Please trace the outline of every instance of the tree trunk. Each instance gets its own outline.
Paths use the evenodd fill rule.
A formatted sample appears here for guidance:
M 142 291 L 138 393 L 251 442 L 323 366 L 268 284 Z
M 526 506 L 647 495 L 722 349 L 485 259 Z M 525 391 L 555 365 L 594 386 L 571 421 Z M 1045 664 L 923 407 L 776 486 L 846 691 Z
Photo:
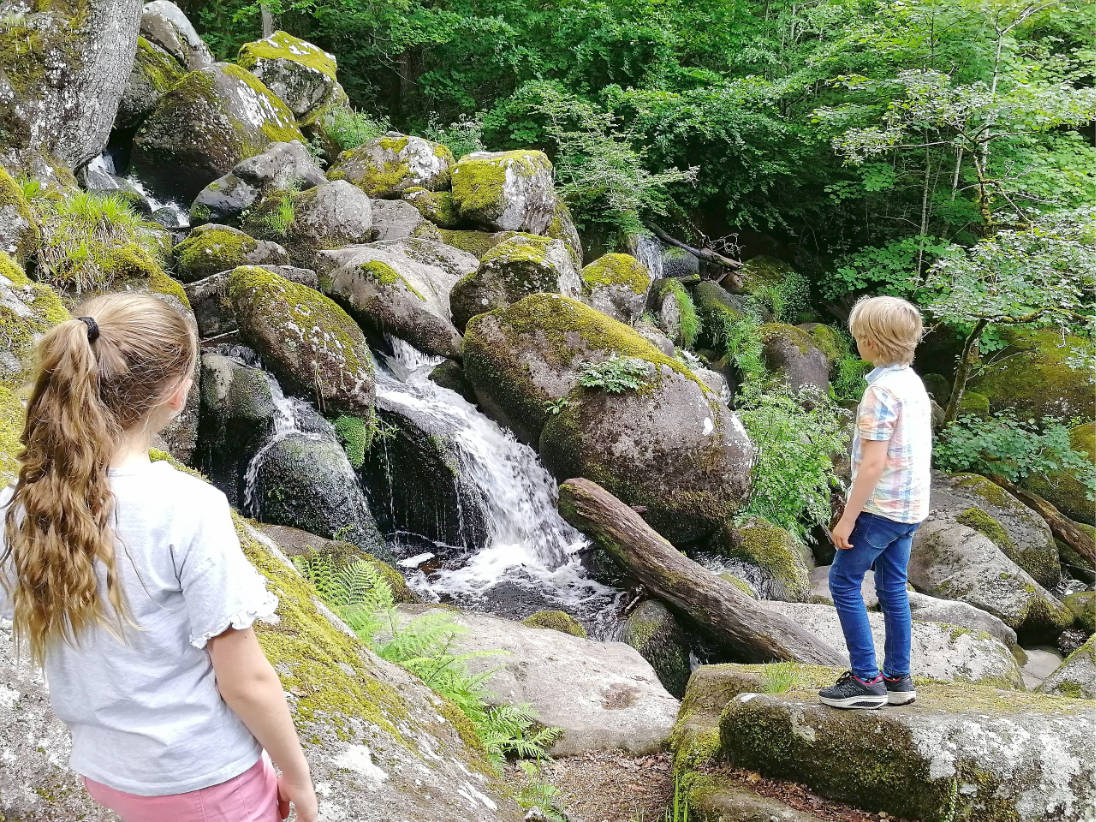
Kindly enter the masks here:
M 979 320 L 970 334 L 965 341 L 960 357 L 951 393 L 944 417 L 944 426 L 952 422 L 957 418 L 960 402 L 968 380 L 973 361 L 978 352 L 978 342 L 982 332 L 990 323 L 986 320 Z
M 269 38 L 274 32 L 274 22 L 272 14 L 267 3 L 260 3 L 262 34 L 263 39 Z
M 595 483 L 584 479 L 570 479 L 560 487 L 559 511 L 568 522 L 587 533 L 623 567 L 660 599 L 695 620 L 750 662 L 785 660 L 836 666 L 844 664 L 843 656 L 784 616 L 770 611 L 723 579 L 688 558 L 646 524 L 635 511 Z
M 988 475 L 992 481 L 1014 495 L 1042 517 L 1050 527 L 1054 535 L 1096 566 L 1096 542 L 1047 500 L 1032 492 L 1020 487 L 997 475 Z

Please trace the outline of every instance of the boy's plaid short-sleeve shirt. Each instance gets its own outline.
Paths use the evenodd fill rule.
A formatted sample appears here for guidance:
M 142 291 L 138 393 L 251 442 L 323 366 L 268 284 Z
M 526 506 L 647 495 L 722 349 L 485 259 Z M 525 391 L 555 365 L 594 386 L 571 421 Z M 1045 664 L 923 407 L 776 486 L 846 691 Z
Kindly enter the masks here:
M 921 522 L 928 515 L 931 474 L 931 405 L 921 379 L 908 365 L 893 365 L 876 368 L 867 375 L 868 386 L 858 408 L 852 448 L 852 474 L 854 483 L 862 461 L 862 440 L 889 440 L 886 467 L 863 510 L 898 522 L 909 523 Z

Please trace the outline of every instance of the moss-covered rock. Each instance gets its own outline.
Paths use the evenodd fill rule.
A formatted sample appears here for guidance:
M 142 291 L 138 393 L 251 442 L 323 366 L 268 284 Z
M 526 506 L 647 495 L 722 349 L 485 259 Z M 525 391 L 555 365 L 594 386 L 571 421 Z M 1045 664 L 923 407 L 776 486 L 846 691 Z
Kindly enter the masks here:
M 652 599 L 645 599 L 630 613 L 621 633 L 621 640 L 634 648 L 651 664 L 663 685 L 674 696 L 680 698 L 684 695 L 690 673 L 689 646 L 687 638 L 674 614 L 659 601 Z
M 70 317 L 57 293 L 47 285 L 30 281 L 21 269 L 4 251 L 0 250 L 0 384 L 13 389 L 28 377 L 32 350 L 39 336 L 54 325 Z
M 541 233 L 550 238 L 561 240 L 567 247 L 572 257 L 572 261 L 576 269 L 581 268 L 583 263 L 583 254 L 581 241 L 571 213 L 565 202 L 557 197 L 550 220 Z
M 795 691 L 781 695 L 744 693 L 734 698 L 721 715 L 720 730 L 724 754 L 738 766 L 758 770 L 764 775 L 802 781 L 823 796 L 849 802 L 860 808 L 916 819 L 962 818 L 974 822 L 1037 822 L 1051 812 L 1063 820 L 1083 820 L 1096 792 L 1088 751 L 1087 725 L 1096 717 L 1090 707 L 1058 698 L 970 685 L 961 689 L 923 684 L 916 703 L 898 712 L 834 711 L 819 704 L 813 692 Z
M 233 269 L 239 266 L 267 264 L 279 265 L 288 263 L 288 254 L 280 245 L 267 241 L 258 241 L 244 232 L 228 226 L 209 223 L 193 229 L 183 242 L 174 247 L 173 252 L 176 273 L 183 282 L 192 283 L 217 273 Z
M 699 273 L 699 260 L 695 255 L 676 246 L 664 246 L 661 251 L 662 275 L 667 278 L 673 278 L 682 279 Z
M 1065 596 L 1064 601 L 1065 605 L 1075 614 L 1075 624 L 1089 634 L 1096 633 L 1096 592 L 1090 591 L 1081 591 Z
M 282 100 L 297 117 L 303 117 L 320 108 L 333 105 L 345 104 L 349 99 L 337 79 L 337 63 L 334 56 L 313 44 L 282 31 L 277 31 L 265 39 L 244 44 L 239 51 L 237 63 L 254 74 Z
M 145 4 L 142 10 L 140 25 L 140 32 L 142 36 L 167 52 L 188 70 L 195 70 L 207 67 L 213 63 L 213 56 L 187 17 L 177 5 L 169 0 L 154 0 Z
M 1076 351 L 1092 347 L 1092 340 L 1074 335 L 1064 335 L 1051 328 L 1033 330 L 1005 328 L 1000 334 L 1008 346 L 969 383 L 970 389 L 986 396 L 993 414 L 1010 408 L 1023 417 L 1057 416 L 1091 422 L 1096 418 L 1096 397 L 1088 368 L 1071 368 L 1068 362 Z
M 816 344 L 812 334 L 798 327 L 782 323 L 769 323 L 762 326 L 759 330 L 765 364 L 774 377 L 784 382 L 793 390 L 811 389 L 826 394 L 829 384 L 829 375 L 832 363 L 830 359 Z
M 1062 663 L 1039 687 L 1040 692 L 1076 699 L 1092 700 L 1096 698 L 1096 635 L 1092 635 L 1085 643 L 1066 658 Z
M 186 70 L 178 61 L 163 49 L 143 37 L 138 37 L 135 59 L 120 102 L 115 124 L 115 128 L 128 129 L 137 127 L 149 113 L 153 111 L 163 95 L 186 75 Z
M 753 517 L 738 525 L 728 522 L 713 539 L 711 548 L 720 555 L 739 560 L 757 569 L 760 573 L 761 592 L 765 598 L 794 602 L 809 602 L 811 597 L 809 553 L 793 534 L 760 518 Z
M 474 230 L 449 230 L 443 229 L 439 232 L 442 242 L 472 254 L 480 259 L 493 247 L 515 236 L 515 232 L 508 231 L 491 233 Z
M 521 624 L 529 627 L 554 630 L 581 638 L 586 638 L 586 631 L 576 619 L 563 611 L 557 610 L 547 610 L 537 612 L 522 620 Z
M 1054 472 L 1034 472 L 1022 481 L 1024 487 L 1043 497 L 1071 519 L 1092 525 L 1096 524 L 1096 502 L 1089 496 L 1096 492 L 1096 488 L 1087 487 L 1079 471 L 1063 470 Z M 1096 423 L 1090 422 L 1072 428 L 1070 432 L 1070 444 L 1073 450 L 1083 454 L 1091 464 L 1096 464 Z
M 359 187 L 369 196 L 379 198 L 397 198 L 410 189 L 418 187 L 433 191 L 445 189 L 449 185 L 454 159 L 448 148 L 440 144 L 418 137 L 389 132 L 383 136 L 340 154 L 328 173 L 329 180 L 344 179 Z
M 134 140 L 133 163 L 145 179 L 190 201 L 209 183 L 228 172 L 243 159 L 260 153 L 271 143 L 304 139 L 290 110 L 253 74 L 234 64 L 217 64 L 188 74 L 164 95 L 154 111 L 144 122 Z
M 229 280 L 228 293 L 243 339 L 263 356 L 265 365 L 275 372 L 284 385 L 296 393 L 314 398 L 321 409 L 331 414 L 346 413 L 372 420 L 374 395 L 374 363 L 367 343 L 359 327 L 342 309 L 327 297 L 312 289 L 289 281 L 262 268 L 246 266 L 235 270 Z
M 626 254 L 607 254 L 584 267 L 580 273 L 586 302 L 595 308 L 629 325 L 633 324 L 642 314 L 651 282 L 650 272 L 635 258 Z
M 807 280 L 784 261 L 765 255 L 761 255 L 747 260 L 739 272 L 742 283 L 742 290 L 756 298 L 775 318 L 794 322 L 801 311 L 807 307 L 809 296 L 809 286 Z
M 23 193 L 21 186 L 13 179 L 4 166 L 0 164 L 0 251 L 10 254 L 18 261 L 25 261 L 36 251 L 41 243 L 41 233 L 34 214 Z
M 414 206 L 423 217 L 441 228 L 452 229 L 459 228 L 461 221 L 458 208 L 451 191 L 434 191 L 421 187 L 416 186 L 408 189 L 403 194 L 403 199 Z
M 539 151 L 518 150 L 505 152 L 477 152 L 461 158 L 452 171 L 453 196 L 462 219 L 487 231 L 512 230 L 544 235 L 554 220 L 559 219 L 558 203 L 553 184 L 552 166 L 546 155 Z
M 454 325 L 462 331 L 472 317 L 512 304 L 529 295 L 539 293 L 555 293 L 570 297 L 579 297 L 582 291 L 581 283 L 564 243 L 544 237 L 520 233 L 492 248 L 483 255 L 477 270 L 460 279 L 451 289 L 449 299 Z

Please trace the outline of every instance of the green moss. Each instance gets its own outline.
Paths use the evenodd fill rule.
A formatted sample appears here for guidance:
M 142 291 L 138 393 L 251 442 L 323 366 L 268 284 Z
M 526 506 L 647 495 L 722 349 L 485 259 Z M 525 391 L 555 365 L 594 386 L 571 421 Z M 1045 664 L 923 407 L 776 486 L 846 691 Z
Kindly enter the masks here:
M 530 627 L 554 630 L 577 637 L 586 638 L 586 631 L 576 619 L 565 612 L 558 610 L 549 610 L 536 612 L 522 621 L 523 625 Z
M 188 310 L 192 308 L 182 285 L 167 275 L 157 261 L 142 247 L 134 243 L 128 243 L 124 245 L 106 250 L 95 258 L 95 266 L 99 270 L 101 277 L 97 290 L 104 291 L 129 290 L 138 290 L 172 297 Z
M 260 129 L 269 142 L 290 142 L 295 140 L 306 143 L 296 123 L 294 116 L 285 103 L 254 75 L 240 66 L 233 64 L 220 64 L 226 74 L 242 81 L 268 104 L 274 113 L 274 119 L 266 117 Z M 260 145 L 243 155 L 250 156 L 261 152 L 265 145 Z
M 150 87 L 159 92 L 165 93 L 182 80 L 186 73 L 173 57 L 155 46 L 143 37 L 138 37 L 135 68 L 147 82 Z
M 1022 481 L 1024 487 L 1045 498 L 1070 518 L 1090 524 L 1096 523 L 1096 502 L 1088 498 L 1088 494 L 1095 490 L 1088 487 L 1076 471 L 1057 471 L 1055 472 L 1034 472 Z M 1096 423 L 1089 422 L 1072 428 L 1070 432 L 1070 445 L 1073 450 L 1085 456 L 1090 463 L 1096 463 Z
M 268 38 L 258 41 L 247 43 L 241 47 L 237 57 L 237 63 L 245 69 L 252 70 L 262 60 L 287 60 L 301 65 L 325 75 L 332 80 L 336 80 L 337 64 L 334 57 L 315 45 L 282 31 L 276 31 Z
M 547 254 L 550 246 L 553 241 L 546 237 L 519 232 L 491 248 L 483 256 L 480 262 L 486 265 L 493 263 L 508 265 L 516 263 L 529 263 L 535 265 L 547 265 Z
M 672 296 L 676 303 L 680 319 L 681 338 L 678 342 L 683 346 L 690 347 L 695 343 L 700 333 L 700 321 L 692 298 L 679 279 L 665 279 L 662 284 L 659 294 L 659 299 L 663 300 L 668 295 Z
M 439 232 L 444 243 L 472 254 L 480 260 L 493 247 L 513 236 L 514 232 L 491 233 L 471 230 L 451 230 L 443 229 Z
M 19 266 L 4 252 L 0 250 L 0 293 L 6 280 L 17 293 L 11 297 L 30 310 L 28 314 L 0 301 L 0 340 L 3 350 L 12 354 L 19 363 L 29 365 L 34 344 L 38 336 L 54 325 L 69 319 L 69 315 L 57 293 L 47 285 L 30 281 Z M 8 382 L 13 385 L 28 373 L 23 370 L 8 376 Z
M 811 334 L 796 326 L 783 323 L 767 323 L 760 326 L 759 332 L 762 342 L 768 342 L 777 337 L 782 337 L 797 347 L 801 354 L 806 354 L 816 347 Z
M 967 390 L 963 392 L 962 396 L 959 403 L 959 411 L 963 414 L 984 417 L 988 417 L 990 413 L 990 402 L 988 397 L 983 394 L 976 391 Z
M 720 554 L 749 563 L 760 569 L 785 588 L 786 600 L 804 602 L 809 599 L 810 593 L 809 571 L 804 562 L 795 535 L 760 518 L 753 517 L 739 525 L 727 524 L 713 546 Z
M 357 269 L 359 273 L 385 286 L 401 286 L 420 300 L 425 302 L 426 298 L 401 274 L 388 264 L 382 261 L 369 261 L 359 265 Z
M 346 452 L 351 466 L 356 470 L 360 469 L 364 463 L 365 455 L 371 446 L 376 427 L 374 422 L 364 420 L 360 417 L 343 415 L 337 418 L 335 422 L 335 431 Z
M 1014 543 L 1000 523 L 984 511 L 977 508 L 970 508 L 956 516 L 956 521 L 984 535 L 1011 557 L 1016 554 L 1016 548 Z
M 15 255 L 18 260 L 25 260 L 38 249 L 41 243 L 41 234 L 36 218 L 24 195 L 21 187 L 11 176 L 4 167 L 0 164 L 0 214 L 4 215 L 6 223 L 11 224 L 14 218 L 26 221 L 27 226 L 16 243 Z
M 541 172 L 551 173 L 552 166 L 546 155 L 539 151 L 515 150 L 484 157 L 465 156 L 454 167 L 452 175 L 452 192 L 462 218 L 482 224 L 490 225 L 500 215 L 505 205 L 504 187 L 508 170 L 520 177 L 531 177 Z
M 1090 634 L 1096 633 L 1096 594 L 1092 591 L 1082 591 L 1067 595 L 1064 599 L 1065 604 L 1075 616 L 1075 624 L 1080 628 Z
M 459 225 L 460 219 L 456 203 L 450 191 L 443 191 L 433 192 L 421 187 L 413 187 L 405 191 L 403 197 L 417 209 L 423 217 L 438 226 L 445 228 L 451 228 Z M 462 234 L 478 234 L 481 232 L 458 232 Z M 489 246 L 482 249 L 486 251 Z
M 604 256 L 582 268 L 581 275 L 585 286 L 588 292 L 599 286 L 623 286 L 638 294 L 645 294 L 650 284 L 650 278 L 646 268 L 631 255 L 612 253 Z
M 17 475 L 19 466 L 17 459 L 22 450 L 21 438 L 25 420 L 25 410 L 17 394 L 8 387 L 0 385 L 0 479 L 6 484 L 14 480 Z
M 258 241 L 243 232 L 226 226 L 207 224 L 192 230 L 185 240 L 174 248 L 173 253 L 179 271 L 186 280 L 195 281 L 219 272 L 229 270 L 245 264 L 248 258 L 258 247 Z
M 721 573 L 720 577 L 731 584 L 742 593 L 754 600 L 759 598 L 751 586 L 742 578 L 730 573 Z
M 1012 508 L 1014 504 L 1013 498 L 1002 488 L 983 476 L 975 474 L 956 474 L 954 477 L 956 486 L 964 489 L 980 497 L 992 506 L 1008 509 Z
M 813 323 L 807 331 L 816 347 L 820 349 L 832 365 L 837 363 L 840 359 L 850 353 L 848 344 L 842 335 L 830 326 L 819 323 Z

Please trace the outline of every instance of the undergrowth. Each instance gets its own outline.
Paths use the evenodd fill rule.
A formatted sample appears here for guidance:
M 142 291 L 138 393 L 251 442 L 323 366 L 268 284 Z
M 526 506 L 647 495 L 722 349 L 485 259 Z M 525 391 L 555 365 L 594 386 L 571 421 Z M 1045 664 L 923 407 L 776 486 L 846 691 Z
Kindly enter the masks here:
M 580 375 L 580 385 L 589 388 L 600 388 L 610 393 L 622 393 L 629 390 L 638 390 L 647 386 L 650 378 L 647 360 L 614 354 L 609 359 L 599 363 L 585 363 Z
M 391 129 L 391 122 L 386 117 L 374 117 L 364 112 L 357 111 L 347 106 L 340 106 L 333 109 L 324 117 L 323 124 L 326 135 L 342 150 L 355 148 L 381 136 Z

